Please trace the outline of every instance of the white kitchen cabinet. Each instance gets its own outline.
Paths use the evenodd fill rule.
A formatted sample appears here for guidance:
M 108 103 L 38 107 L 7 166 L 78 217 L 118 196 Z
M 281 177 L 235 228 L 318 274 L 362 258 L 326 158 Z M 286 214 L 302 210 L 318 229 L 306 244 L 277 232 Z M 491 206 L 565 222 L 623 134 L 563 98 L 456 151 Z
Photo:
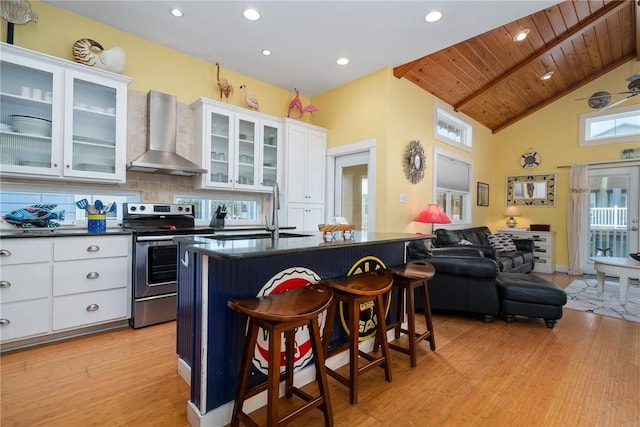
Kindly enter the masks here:
M 535 262 L 533 271 L 538 272 L 551 274 L 555 272 L 555 256 L 554 252 L 555 246 L 554 232 L 519 230 L 514 231 L 508 228 L 501 228 L 498 232 L 510 235 L 512 237 L 520 239 L 532 239 L 534 242 L 534 250 Z
M 281 138 L 281 121 L 274 117 L 221 103 L 209 99 L 201 98 L 191 105 L 195 112 L 196 146 L 196 162 L 208 171 L 197 182 L 197 188 L 208 188 L 231 189 L 246 191 L 271 191 L 275 182 L 280 178 L 281 158 L 280 142 Z
M 324 207 L 318 204 L 288 203 L 287 208 L 287 226 L 295 226 L 297 230 L 304 231 L 311 231 L 318 230 L 318 224 L 324 223 Z
M 126 77 L 18 47 L 2 43 L 0 47 L 2 51 L 0 63 L 0 166 L 0 173 L 4 176 L 92 181 L 126 182 L 127 87 L 131 79 Z
M 285 119 L 285 139 L 286 189 L 287 217 L 286 221 L 287 225 L 306 230 L 316 230 L 319 223 L 324 223 L 324 207 L 325 197 L 327 130 L 290 119 Z
M 4 346 L 20 346 L 21 342 L 43 342 L 66 335 L 76 335 L 79 328 L 99 328 L 121 320 L 124 324 L 131 315 L 132 236 L 127 234 L 119 235 L 97 234 L 96 235 L 0 239 L 0 340 Z

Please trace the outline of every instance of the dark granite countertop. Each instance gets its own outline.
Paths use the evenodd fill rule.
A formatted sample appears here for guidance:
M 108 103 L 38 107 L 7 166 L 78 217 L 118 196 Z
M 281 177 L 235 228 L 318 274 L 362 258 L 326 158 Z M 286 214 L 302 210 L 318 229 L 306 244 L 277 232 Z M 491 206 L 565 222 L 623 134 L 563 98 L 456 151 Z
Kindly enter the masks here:
M 316 231 L 298 232 L 309 236 L 303 237 L 282 237 L 283 232 L 277 242 L 268 238 L 233 240 L 220 240 L 212 236 L 178 236 L 173 239 L 178 242 L 189 244 L 191 251 L 222 259 L 239 259 L 260 257 L 292 253 L 331 249 L 352 246 L 383 243 L 388 242 L 403 242 L 422 239 L 426 237 L 418 234 L 400 233 L 355 232 L 352 238 L 345 239 L 341 238 L 327 241 L 323 239 L 322 233 Z

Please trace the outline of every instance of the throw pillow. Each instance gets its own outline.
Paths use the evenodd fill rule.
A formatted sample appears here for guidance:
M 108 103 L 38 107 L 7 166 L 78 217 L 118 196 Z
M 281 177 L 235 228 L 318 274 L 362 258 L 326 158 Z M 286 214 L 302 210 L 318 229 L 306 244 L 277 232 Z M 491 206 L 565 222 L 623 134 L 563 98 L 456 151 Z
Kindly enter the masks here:
M 463 239 L 458 242 L 458 245 L 473 245 L 473 243 L 468 240 L 464 239 Z
M 511 237 L 505 234 L 496 234 L 492 235 L 488 235 L 487 237 L 492 247 L 499 251 L 513 251 L 517 250 L 517 248 Z

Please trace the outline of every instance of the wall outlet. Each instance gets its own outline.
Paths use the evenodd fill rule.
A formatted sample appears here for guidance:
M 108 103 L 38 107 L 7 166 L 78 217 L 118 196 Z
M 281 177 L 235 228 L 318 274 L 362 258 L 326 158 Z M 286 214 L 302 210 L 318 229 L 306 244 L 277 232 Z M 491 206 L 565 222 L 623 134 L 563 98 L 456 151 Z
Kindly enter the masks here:
M 401 203 L 405 203 L 406 201 L 406 195 L 401 193 L 399 196 L 399 202 Z

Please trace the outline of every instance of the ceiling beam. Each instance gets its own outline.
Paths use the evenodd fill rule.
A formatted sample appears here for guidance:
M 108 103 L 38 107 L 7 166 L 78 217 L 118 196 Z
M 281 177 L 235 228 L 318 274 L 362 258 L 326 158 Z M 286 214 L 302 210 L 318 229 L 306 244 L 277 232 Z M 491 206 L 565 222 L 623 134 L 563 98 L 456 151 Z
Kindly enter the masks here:
M 640 0 L 635 2 L 634 12 L 635 16 L 635 32 L 636 38 L 635 36 L 636 60 L 640 62 Z
M 566 42 L 572 40 L 597 24 L 628 5 L 626 1 L 610 3 L 576 27 L 570 32 L 542 50 L 530 57 L 499 77 L 493 80 L 469 96 L 453 106 L 454 111 L 460 111 L 463 107 L 477 98 L 503 82 L 524 68 L 548 54 L 552 50 Z M 638 37 L 637 33 L 638 29 L 636 24 L 636 37 Z M 636 53 L 639 50 L 636 42 Z M 640 0 L 635 1 L 637 9 L 637 4 Z

